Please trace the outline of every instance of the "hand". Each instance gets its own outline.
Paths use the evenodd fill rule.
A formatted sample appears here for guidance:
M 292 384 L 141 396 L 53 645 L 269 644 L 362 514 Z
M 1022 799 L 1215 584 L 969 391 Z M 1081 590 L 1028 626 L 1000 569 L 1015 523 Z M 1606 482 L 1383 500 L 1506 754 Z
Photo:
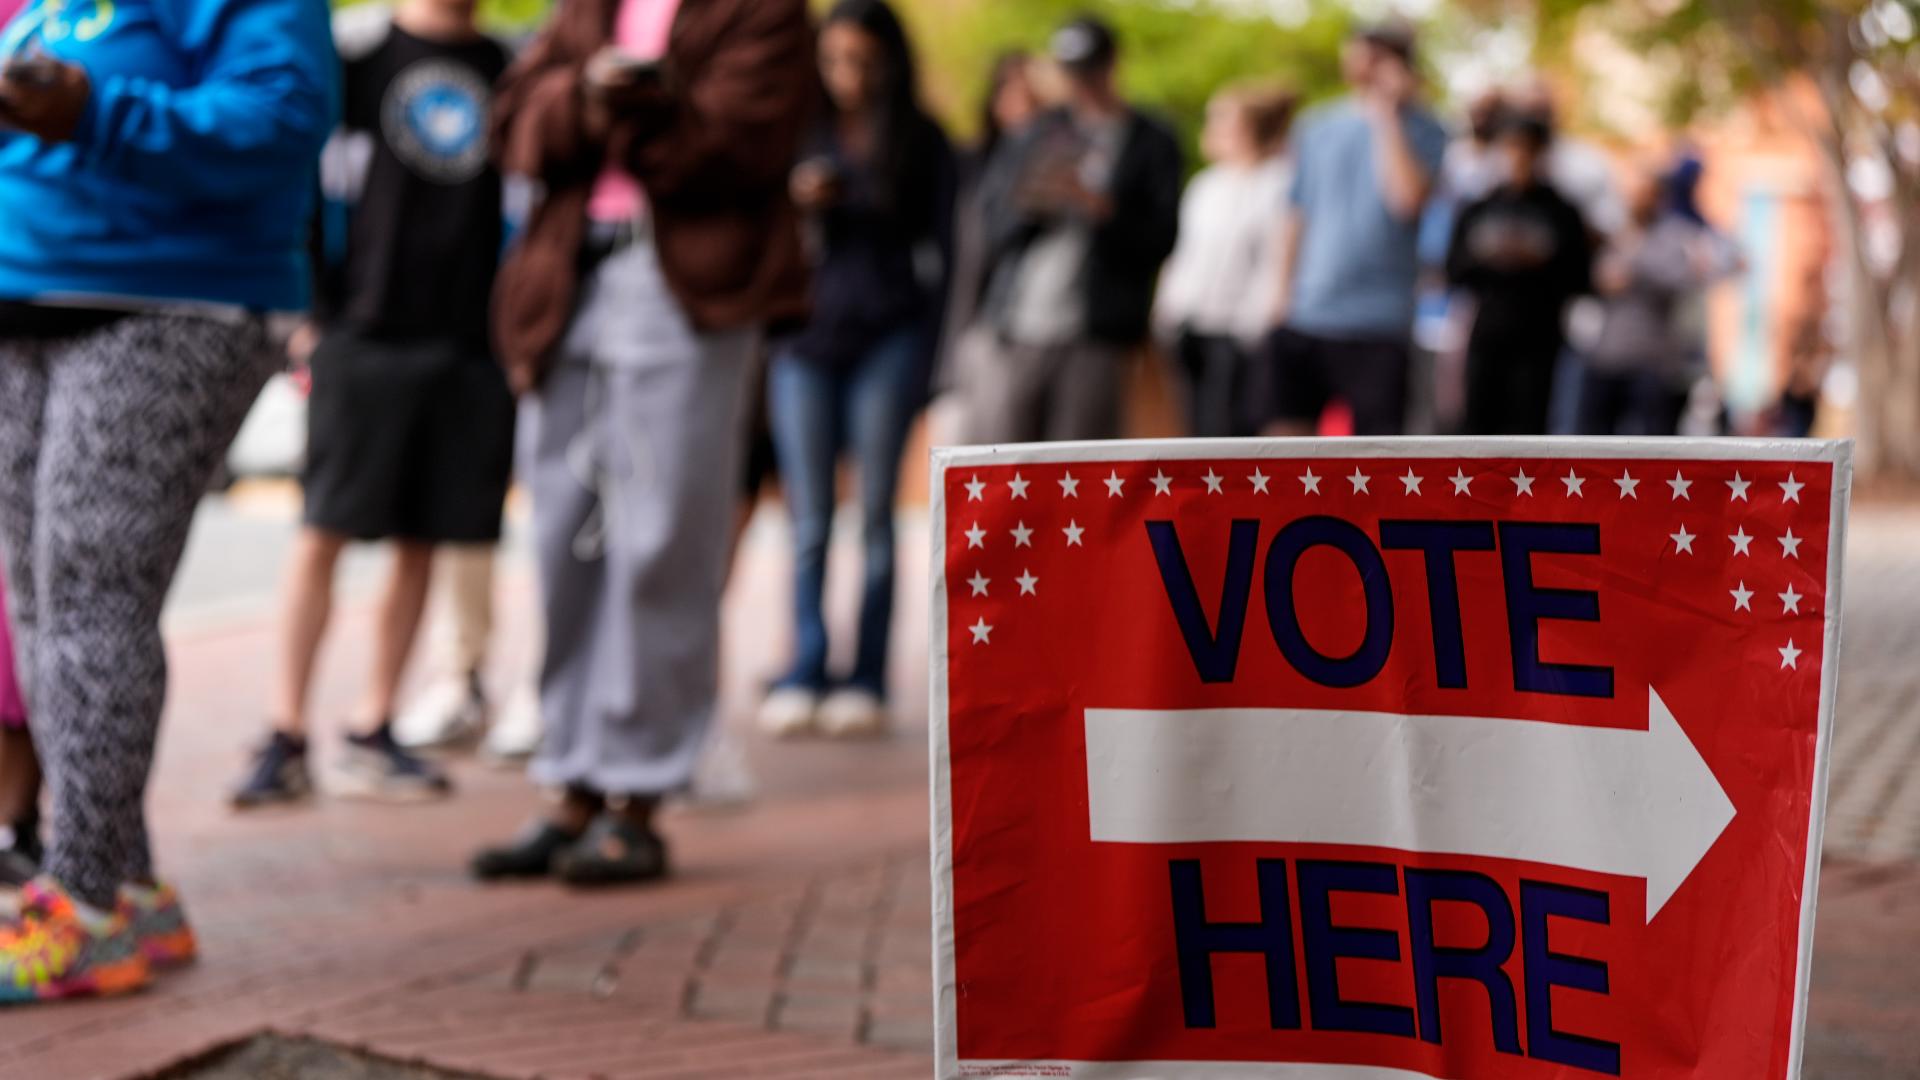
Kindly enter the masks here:
M 1396 55 L 1388 54 L 1379 57 L 1372 67 L 1365 96 L 1367 104 L 1380 116 L 1397 116 L 1401 108 L 1413 98 L 1418 86 L 1417 77 L 1407 62 Z
M 288 338 L 286 351 L 289 362 L 297 369 L 308 365 L 319 344 L 321 337 L 320 329 L 310 321 L 301 323 Z
M 658 67 L 614 46 L 602 47 L 590 58 L 583 72 L 583 89 L 588 99 L 602 102 L 617 115 L 633 112 L 664 100 L 665 90 Z
M 91 97 L 91 82 L 84 69 L 40 53 L 11 60 L 0 73 L 0 125 L 33 135 L 46 142 L 57 143 L 70 141 L 78 129 Z
M 793 171 L 790 180 L 790 192 L 793 202 L 803 210 L 814 211 L 826 208 L 839 200 L 841 196 L 841 181 L 831 163 L 819 160 L 801 162 Z

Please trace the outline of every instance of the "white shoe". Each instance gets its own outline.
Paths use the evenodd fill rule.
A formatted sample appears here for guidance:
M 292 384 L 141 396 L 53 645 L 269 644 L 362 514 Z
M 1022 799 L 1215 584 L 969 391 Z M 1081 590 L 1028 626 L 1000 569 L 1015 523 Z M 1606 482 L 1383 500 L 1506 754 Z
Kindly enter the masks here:
M 823 733 L 832 737 L 860 737 L 878 734 L 886 729 L 888 720 L 884 704 L 878 696 L 867 690 L 854 687 L 846 687 L 835 691 L 828 695 L 818 710 L 817 723 Z
M 489 711 L 488 704 L 477 682 L 469 677 L 449 677 L 435 681 L 395 719 L 392 731 L 395 741 L 404 748 L 414 750 L 465 748 L 478 743 L 486 729 Z
M 696 769 L 690 794 L 694 805 L 712 809 L 737 809 L 750 804 L 755 797 L 757 786 L 745 749 L 738 737 L 724 725 L 719 724 Z
M 514 764 L 530 758 L 538 749 L 543 733 L 543 728 L 537 689 L 529 683 L 520 687 L 509 701 L 497 721 L 487 733 L 483 746 L 484 755 L 499 764 Z
M 778 738 L 786 738 L 806 733 L 812 729 L 820 703 L 819 695 L 813 691 L 799 687 L 774 688 L 763 702 L 757 714 L 758 725 L 766 733 Z

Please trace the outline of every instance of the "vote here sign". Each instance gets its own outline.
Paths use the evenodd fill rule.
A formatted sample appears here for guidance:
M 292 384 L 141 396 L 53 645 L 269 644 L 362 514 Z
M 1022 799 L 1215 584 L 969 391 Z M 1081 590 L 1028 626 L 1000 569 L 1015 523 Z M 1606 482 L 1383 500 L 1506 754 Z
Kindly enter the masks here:
M 1248 1080 L 1558 1080 L 1613 1076 L 1663 1080 L 1787 1080 L 1798 1075 L 1834 681 L 1849 446 L 1815 441 L 1298 441 L 1110 444 L 938 451 L 935 456 L 934 799 L 939 1076 Z

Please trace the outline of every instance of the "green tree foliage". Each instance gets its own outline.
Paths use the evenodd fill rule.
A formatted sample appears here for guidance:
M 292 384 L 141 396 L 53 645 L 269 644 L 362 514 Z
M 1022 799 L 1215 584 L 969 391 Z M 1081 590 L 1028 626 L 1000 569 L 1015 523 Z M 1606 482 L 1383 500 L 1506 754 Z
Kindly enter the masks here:
M 1284 25 L 1247 2 L 1231 6 L 1207 0 L 900 0 L 922 49 L 929 94 L 960 134 L 972 134 L 990 65 L 996 56 L 1011 48 L 1043 53 L 1053 29 L 1075 14 L 1091 10 L 1110 20 L 1120 32 L 1123 50 L 1122 87 L 1131 98 L 1172 121 L 1191 142 L 1200 129 L 1207 100 L 1222 85 L 1248 79 L 1270 79 L 1311 99 L 1333 92 L 1338 86 L 1338 48 L 1350 21 L 1345 9 L 1330 3 L 1303 4 L 1297 25 Z

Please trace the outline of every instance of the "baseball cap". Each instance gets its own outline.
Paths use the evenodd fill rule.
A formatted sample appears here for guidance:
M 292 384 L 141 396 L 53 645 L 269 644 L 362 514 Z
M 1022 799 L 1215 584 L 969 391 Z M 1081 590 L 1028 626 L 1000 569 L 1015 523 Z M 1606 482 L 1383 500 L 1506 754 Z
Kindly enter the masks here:
M 1051 38 L 1050 52 L 1054 60 L 1069 71 L 1091 71 L 1103 68 L 1113 63 L 1118 53 L 1117 35 L 1105 21 L 1093 15 L 1081 15 L 1067 22 Z

